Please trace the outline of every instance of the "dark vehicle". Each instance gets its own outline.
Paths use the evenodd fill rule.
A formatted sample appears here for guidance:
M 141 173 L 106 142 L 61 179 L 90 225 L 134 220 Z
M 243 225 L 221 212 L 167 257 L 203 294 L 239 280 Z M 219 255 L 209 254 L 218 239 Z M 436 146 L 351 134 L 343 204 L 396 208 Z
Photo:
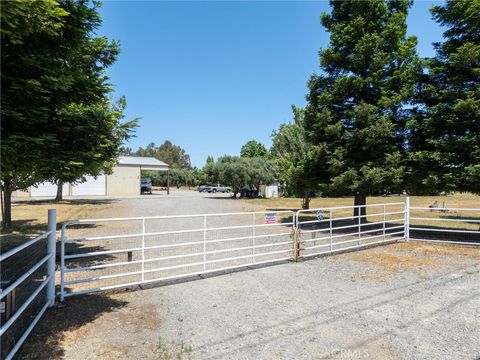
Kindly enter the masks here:
M 145 193 L 152 194 L 152 183 L 151 178 L 141 178 L 141 194 Z
M 247 185 L 242 188 L 240 192 L 240 197 L 247 198 L 258 198 L 259 196 L 259 191 L 256 187 L 252 187 Z

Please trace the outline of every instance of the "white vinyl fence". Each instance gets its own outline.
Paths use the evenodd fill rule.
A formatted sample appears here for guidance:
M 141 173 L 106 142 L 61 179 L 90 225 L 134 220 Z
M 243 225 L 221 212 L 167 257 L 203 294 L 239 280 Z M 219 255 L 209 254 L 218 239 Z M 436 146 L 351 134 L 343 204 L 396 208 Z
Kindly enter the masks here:
M 48 307 L 53 306 L 55 299 L 55 257 L 56 235 L 56 210 L 48 210 L 48 231 L 39 236 L 20 245 L 0 255 L 1 277 L 1 290 L 0 294 L 1 304 L 1 326 L 0 330 L 1 344 L 0 354 L 2 359 L 12 359 Z

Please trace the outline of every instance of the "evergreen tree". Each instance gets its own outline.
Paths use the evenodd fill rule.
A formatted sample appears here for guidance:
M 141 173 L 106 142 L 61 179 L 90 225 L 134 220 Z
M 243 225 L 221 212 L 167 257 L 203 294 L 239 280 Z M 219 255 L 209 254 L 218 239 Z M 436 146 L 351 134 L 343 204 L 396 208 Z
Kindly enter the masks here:
M 445 5 L 434 6 L 431 11 L 435 20 L 441 25 L 447 28 L 443 34 L 444 42 L 434 44 L 437 54 L 436 58 L 426 59 L 427 70 L 422 78 L 417 95 L 417 104 L 410 125 L 411 131 L 410 146 L 411 172 L 409 188 L 420 193 L 457 190 L 480 193 L 480 1 L 462 0 L 460 1 L 447 1 Z
M 240 151 L 240 156 L 243 157 L 262 157 L 267 155 L 267 150 L 263 144 L 255 140 L 251 140 L 249 141 L 243 145 Z
M 308 140 L 312 143 L 312 159 L 318 182 L 340 194 L 355 195 L 355 205 L 365 205 L 367 193 L 373 190 L 385 192 L 401 190 L 404 182 L 405 168 L 407 106 L 413 95 L 420 62 L 416 54 L 416 38 L 407 36 L 406 19 L 411 0 L 395 0 L 343 1 L 331 0 L 332 10 L 330 14 L 322 14 L 321 21 L 330 33 L 330 46 L 320 51 L 321 74 L 312 76 L 309 82 L 309 91 L 305 113 L 305 125 Z M 363 207 L 361 212 L 355 211 L 355 215 L 367 213 Z
M 309 209 L 310 197 L 312 191 L 319 189 L 318 178 L 312 174 L 312 170 L 310 166 L 312 162 L 310 158 L 311 154 L 310 145 L 307 141 L 304 126 L 304 110 L 293 105 L 294 122 L 289 124 L 282 124 L 278 130 L 273 132 L 272 137 L 272 146 L 270 150 L 273 161 L 278 168 L 281 182 L 285 185 L 285 192 L 287 196 L 298 195 L 303 198 L 302 204 L 302 208 Z M 318 174 L 318 170 L 315 174 Z
M 14 190 L 23 189 L 43 181 L 81 181 L 85 175 L 98 175 L 100 171 L 107 170 L 115 160 L 123 140 L 127 138 L 135 122 L 120 123 L 125 105 L 124 99 L 113 105 L 108 98 L 110 86 L 104 72 L 105 68 L 115 61 L 118 51 L 118 45 L 102 37 L 95 37 L 94 32 L 101 23 L 96 2 L 91 4 L 81 0 L 69 0 L 59 1 L 47 0 L 43 1 L 10 1 L 2 3 L 1 59 L 2 64 L 1 111 L 1 174 L 3 229 L 11 228 L 11 195 Z

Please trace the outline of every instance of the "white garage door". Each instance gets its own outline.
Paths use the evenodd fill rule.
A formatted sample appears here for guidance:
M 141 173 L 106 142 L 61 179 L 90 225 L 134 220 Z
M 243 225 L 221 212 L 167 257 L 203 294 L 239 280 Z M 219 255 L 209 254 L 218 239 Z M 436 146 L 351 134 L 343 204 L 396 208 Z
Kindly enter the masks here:
M 106 195 L 106 175 L 99 175 L 96 179 L 92 176 L 87 176 L 85 182 L 72 186 L 72 195 Z
M 55 197 L 56 195 L 57 189 L 57 185 L 53 183 L 49 182 L 44 182 L 30 188 L 30 193 L 32 197 Z M 66 196 L 68 195 L 68 183 L 63 185 L 63 195 Z

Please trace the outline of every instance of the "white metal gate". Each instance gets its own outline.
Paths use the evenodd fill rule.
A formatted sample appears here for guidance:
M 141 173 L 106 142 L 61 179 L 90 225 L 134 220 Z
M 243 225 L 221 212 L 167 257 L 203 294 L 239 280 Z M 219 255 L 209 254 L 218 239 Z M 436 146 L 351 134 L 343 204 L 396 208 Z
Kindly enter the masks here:
M 437 240 L 440 235 L 450 234 L 444 241 L 460 244 L 480 245 L 480 230 L 476 230 L 480 219 L 456 215 L 459 210 L 474 217 L 480 209 L 438 209 L 410 207 L 408 196 L 404 202 L 372 204 L 361 206 L 343 206 L 294 211 L 277 211 L 166 216 L 77 220 L 65 223 L 62 228 L 61 247 L 61 270 L 60 295 L 62 300 L 68 296 L 144 284 L 260 264 L 303 258 L 352 250 L 402 240 L 423 240 L 432 241 L 429 236 Z M 446 224 L 456 223 L 458 227 L 451 230 Z M 410 216 L 410 209 L 416 212 L 417 216 Z M 431 225 L 445 221 L 441 227 Z
M 65 223 L 62 228 L 61 247 L 61 284 L 60 295 L 62 300 L 69 296 L 131 286 L 249 266 L 291 259 L 293 255 L 294 229 L 294 211 L 269 211 L 267 212 L 231 213 L 103 219 L 84 219 Z
M 298 242 L 298 256 L 306 257 L 357 249 L 377 244 L 388 243 L 407 238 L 408 216 L 408 201 L 406 202 L 374 204 L 361 206 L 345 206 L 321 208 L 296 211 L 296 223 Z M 360 208 L 366 208 L 366 216 L 361 214 Z M 355 216 L 353 214 L 355 208 L 360 214 Z

